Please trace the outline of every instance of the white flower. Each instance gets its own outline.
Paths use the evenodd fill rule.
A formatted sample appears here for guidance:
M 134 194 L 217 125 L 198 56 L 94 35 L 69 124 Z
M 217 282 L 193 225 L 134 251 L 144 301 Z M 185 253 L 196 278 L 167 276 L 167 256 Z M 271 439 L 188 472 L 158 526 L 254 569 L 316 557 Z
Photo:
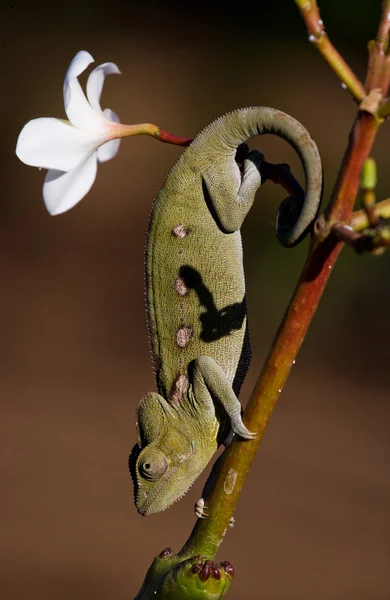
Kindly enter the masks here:
M 19 136 L 16 149 L 17 155 L 25 164 L 48 169 L 43 188 L 43 198 L 48 211 L 53 215 L 67 211 L 80 201 L 89 191 L 96 177 L 97 163 L 109 160 L 115 156 L 119 148 L 120 139 L 113 139 L 124 136 L 126 126 L 120 125 L 118 116 L 109 109 L 102 110 L 100 106 L 100 97 L 106 75 L 121 73 L 115 63 L 104 63 L 93 70 L 89 76 L 86 89 L 86 97 L 77 78 L 94 60 L 87 51 L 79 51 L 73 59 L 66 74 L 63 89 L 64 103 L 68 121 L 54 118 L 39 118 L 29 121 L 22 130 Z

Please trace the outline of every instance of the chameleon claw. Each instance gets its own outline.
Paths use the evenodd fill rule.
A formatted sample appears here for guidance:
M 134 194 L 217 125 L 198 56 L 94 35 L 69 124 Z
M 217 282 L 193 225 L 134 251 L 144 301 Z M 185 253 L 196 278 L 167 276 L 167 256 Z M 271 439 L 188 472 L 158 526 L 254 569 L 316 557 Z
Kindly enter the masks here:
M 205 507 L 205 502 L 203 498 L 199 498 L 195 504 L 194 508 L 196 517 L 200 519 L 204 519 L 209 517 L 209 513 L 206 512 Z

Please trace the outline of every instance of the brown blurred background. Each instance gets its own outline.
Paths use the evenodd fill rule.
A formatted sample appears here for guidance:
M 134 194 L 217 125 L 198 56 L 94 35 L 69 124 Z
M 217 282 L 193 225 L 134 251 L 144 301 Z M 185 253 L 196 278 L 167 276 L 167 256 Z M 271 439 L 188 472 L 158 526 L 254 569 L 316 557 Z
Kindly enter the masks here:
M 107 79 L 102 103 L 116 111 L 125 123 L 151 121 L 176 134 L 192 136 L 223 112 L 243 106 L 264 104 L 289 112 L 304 123 L 320 146 L 326 175 L 325 202 L 329 196 L 355 112 L 355 105 L 307 39 L 307 34 L 292 0 L 219 5 L 211 2 L 138 3 L 124 0 L 63 2 L 2 0 L 0 26 L 2 70 L 1 218 L 1 434 L 3 445 L 1 477 L 0 600 L 129 600 L 134 596 L 153 557 L 167 545 L 178 551 L 193 525 L 193 504 L 201 489 L 203 479 L 177 504 L 165 513 L 143 519 L 134 508 L 126 457 L 135 441 L 135 409 L 144 392 L 155 389 L 149 355 L 143 299 L 143 263 L 144 233 L 153 197 L 181 149 L 144 138 L 123 140 L 118 158 L 99 167 L 97 181 L 88 195 L 73 211 L 54 218 L 47 214 L 40 196 L 44 173 L 20 163 L 14 153 L 18 132 L 29 119 L 39 116 L 64 117 L 62 87 L 67 65 L 80 48 L 90 51 L 98 64 L 109 60 L 117 63 L 123 75 Z M 228 533 L 218 559 L 230 559 L 238 572 L 229 598 L 271 600 L 390 599 L 389 538 L 389 416 L 390 257 L 357 256 L 345 248 L 335 270 L 290 379 L 269 426 L 235 515 L 236 527 Z M 241 398 L 244 405 L 292 291 L 306 252 L 306 244 L 289 252 L 278 246 L 274 234 L 275 212 L 284 192 L 266 183 L 243 229 L 253 356 L 252 367 Z M 375 34 L 380 0 L 321 0 L 322 14 L 330 36 L 362 78 L 366 67 L 366 41 Z M 381 130 L 375 150 L 380 177 L 378 198 L 390 195 L 389 159 L 390 139 L 388 125 Z M 302 174 L 293 152 L 282 142 L 264 138 L 260 144 L 268 160 L 289 162 L 300 178 Z

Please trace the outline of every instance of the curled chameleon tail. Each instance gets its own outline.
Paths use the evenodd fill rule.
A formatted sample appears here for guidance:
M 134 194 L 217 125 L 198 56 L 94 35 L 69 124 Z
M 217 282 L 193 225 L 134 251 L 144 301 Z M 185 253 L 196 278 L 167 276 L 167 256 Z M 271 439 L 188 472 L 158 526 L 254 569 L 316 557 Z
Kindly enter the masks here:
M 280 205 L 276 222 L 276 231 L 279 242 L 286 247 L 293 246 L 303 239 L 317 215 L 321 199 L 323 182 L 322 164 L 317 146 L 304 126 L 291 116 L 276 109 L 265 107 L 249 107 L 230 112 L 214 121 L 199 134 L 191 145 L 192 152 L 198 153 L 203 152 L 206 147 L 211 149 L 207 152 L 215 151 L 217 157 L 222 152 L 229 161 L 234 160 L 237 148 L 244 142 L 254 137 L 266 134 L 276 135 L 289 143 L 297 153 L 301 161 L 306 179 L 305 192 L 302 197 L 295 196 L 287 199 Z

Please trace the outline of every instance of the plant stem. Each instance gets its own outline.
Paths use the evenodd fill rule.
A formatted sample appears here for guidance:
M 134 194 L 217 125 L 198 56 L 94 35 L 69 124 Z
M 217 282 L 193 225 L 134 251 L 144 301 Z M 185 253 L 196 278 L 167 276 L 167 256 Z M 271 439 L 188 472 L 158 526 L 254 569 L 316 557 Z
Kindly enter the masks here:
M 386 99 L 382 105 L 378 112 L 378 117 L 381 118 L 385 118 L 389 116 L 390 116 L 390 100 L 388 99 Z
M 374 89 L 379 86 L 385 94 L 389 85 L 390 71 L 390 66 L 388 54 L 388 40 L 390 25 L 390 0 L 383 0 L 382 7 L 382 12 L 377 32 L 376 39 L 369 42 L 369 60 L 365 85 L 368 90 Z
M 366 228 L 370 225 L 368 216 L 366 210 L 358 210 L 351 215 L 350 223 L 352 228 L 356 231 L 360 231 Z M 376 218 L 390 219 L 390 198 L 377 203 L 373 207 L 373 211 Z
M 378 28 L 376 39 L 378 45 L 379 51 L 383 54 L 388 51 L 388 47 L 390 26 L 390 0 L 383 0 L 382 5 L 382 12 L 381 17 Z
M 360 102 L 365 95 L 365 88 L 345 61 L 332 44 L 326 33 L 324 25 L 320 15 L 319 9 L 315 0 L 294 0 L 299 9 L 308 29 L 309 37 L 309 41 L 315 45 L 326 61 L 339 78 L 344 86 L 352 95 L 355 100 Z
M 192 139 L 174 135 L 162 129 L 156 125 L 149 123 L 133 124 L 129 125 L 118 123 L 112 131 L 112 138 L 118 138 L 129 137 L 139 135 L 149 135 L 163 142 L 183 146 L 187 146 L 191 143 Z

